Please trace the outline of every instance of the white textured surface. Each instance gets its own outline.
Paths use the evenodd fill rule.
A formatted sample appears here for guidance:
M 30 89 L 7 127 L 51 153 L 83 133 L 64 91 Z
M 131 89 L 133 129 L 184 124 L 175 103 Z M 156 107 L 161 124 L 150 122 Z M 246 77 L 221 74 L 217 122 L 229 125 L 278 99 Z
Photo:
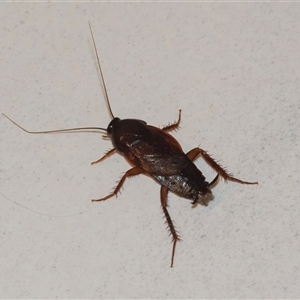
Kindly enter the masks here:
M 96 166 L 90 166 L 90 162 L 99 158 L 112 145 L 96 134 L 27 135 L 1 116 L 0 191 L 1 220 L 0 249 L 0 298 L 229 298 L 294 298 L 300 295 L 300 275 L 299 126 L 300 6 L 296 3 L 119 3 L 1 3 L 1 37 L 0 110 L 29 130 L 38 130 L 82 126 L 107 126 L 109 118 L 99 81 L 88 25 L 91 21 L 115 115 L 123 118 L 136 117 L 158 126 L 176 120 L 179 107 L 183 109 L 181 129 L 175 135 L 186 150 L 201 145 L 238 177 L 245 180 L 259 180 L 259 186 L 243 186 L 236 184 L 221 184 L 214 189 L 215 199 L 207 208 L 190 209 L 190 202 L 170 194 L 170 213 L 184 241 L 178 244 L 174 268 L 170 269 L 171 246 L 160 209 L 159 186 L 149 178 L 143 176 L 127 181 L 121 195 L 104 203 L 92 204 L 89 199 L 102 197 L 110 192 L 120 174 L 128 169 L 127 163 L 117 155 Z M 82 214 L 68 217 L 52 217 L 34 213 L 9 201 L 5 197 L 48 215 L 69 215 L 92 209 Z M 212 179 L 213 174 L 204 166 L 203 171 Z

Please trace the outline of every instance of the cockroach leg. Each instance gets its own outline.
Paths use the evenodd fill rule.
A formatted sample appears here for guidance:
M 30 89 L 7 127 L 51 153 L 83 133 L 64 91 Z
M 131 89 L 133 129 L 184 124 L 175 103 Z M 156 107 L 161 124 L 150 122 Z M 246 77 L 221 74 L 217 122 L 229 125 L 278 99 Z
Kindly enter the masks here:
M 168 131 L 177 130 L 179 126 L 181 119 L 181 109 L 179 109 L 179 114 L 177 122 L 172 123 L 163 127 L 162 130 L 167 132 Z
M 119 191 L 123 185 L 126 178 L 127 178 L 141 174 L 146 172 L 141 168 L 139 167 L 133 167 L 124 174 L 121 179 L 112 193 L 102 198 L 98 199 L 93 199 L 92 202 L 97 202 L 106 200 L 114 196 L 116 196 Z M 111 149 L 110 151 L 112 151 Z
M 211 189 L 215 187 L 218 183 L 220 175 L 219 176 L 219 172 L 214 179 L 208 184 L 208 187 Z
M 219 172 L 214 179 L 208 184 L 208 186 L 211 190 L 213 188 L 218 184 L 220 175 Z M 187 153 L 186 154 L 191 161 L 193 162 L 197 158 L 198 154 L 196 152 L 196 156 L 194 152 L 195 149 L 193 149 Z M 198 149 L 197 147 L 196 149 Z
M 98 163 L 102 161 L 108 157 L 116 152 L 116 149 L 114 148 L 110 150 L 105 153 L 105 155 L 98 160 L 91 163 L 91 165 Z
M 251 182 L 243 181 L 234 177 L 233 176 L 232 174 L 228 173 L 226 169 L 216 162 L 207 152 L 202 149 L 197 147 L 191 150 L 186 154 L 189 158 L 192 162 L 193 161 L 199 156 L 201 156 L 209 166 L 219 174 L 225 181 L 229 181 L 236 182 L 242 184 L 258 184 L 258 182 Z
M 173 244 L 171 262 L 171 266 L 169 267 L 173 267 L 175 253 L 176 245 L 177 241 L 180 241 L 181 240 L 179 235 L 175 228 L 175 227 L 167 209 L 168 204 L 167 203 L 168 188 L 164 186 L 161 186 L 161 203 L 162 209 L 164 213 L 166 220 L 167 225 L 170 232 L 170 235 L 172 235 L 172 240 Z

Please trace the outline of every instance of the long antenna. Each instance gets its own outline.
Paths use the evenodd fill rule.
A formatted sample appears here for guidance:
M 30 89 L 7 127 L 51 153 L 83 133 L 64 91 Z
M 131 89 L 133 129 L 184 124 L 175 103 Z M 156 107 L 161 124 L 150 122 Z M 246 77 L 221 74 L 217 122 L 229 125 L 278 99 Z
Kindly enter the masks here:
M 97 62 L 101 77 L 102 82 L 104 89 L 105 96 L 106 100 L 109 110 L 110 114 L 112 118 L 115 118 L 112 111 L 110 104 L 108 95 L 105 83 L 104 78 L 101 67 L 100 62 L 99 55 L 98 57 L 98 52 L 94 38 L 90 22 L 89 21 L 89 26 L 91 34 L 94 47 L 95 52 L 96 54 Z
M 28 133 L 33 134 L 37 134 L 58 133 L 63 133 L 75 131 L 87 131 L 91 132 L 96 131 L 102 131 L 107 132 L 107 129 L 99 127 L 84 127 L 72 128 L 56 130 L 40 131 L 29 131 L 22 127 L 3 113 L 1 114 L 5 117 L 22 130 Z M 100 73 L 103 86 L 105 95 L 106 102 L 109 109 L 109 112 L 112 118 L 115 118 L 112 112 L 106 87 L 101 67 L 97 49 L 92 30 L 90 22 L 89 21 L 89 26 L 91 34 L 95 52 L 96 54 L 98 66 Z
M 78 131 L 103 131 L 107 132 L 107 130 L 103 128 L 99 127 L 83 127 L 64 129 L 57 130 L 41 131 L 29 131 L 22 127 L 3 113 L 1 114 L 5 117 L 22 130 L 28 133 L 33 134 L 38 134 L 53 133 L 57 133 L 61 132 L 61 133 L 65 132 Z
M 11 199 L 7 197 L 1 193 L 0 194 L 0 195 L 8 201 L 9 201 L 17 205 L 34 213 L 35 213 L 46 216 L 50 217 L 59 218 L 71 217 L 84 214 L 85 213 L 91 210 L 95 209 L 95 206 L 92 207 L 80 212 L 67 215 L 61 215 L 47 214 L 36 210 L 22 204 L 18 203 L 18 202 Z

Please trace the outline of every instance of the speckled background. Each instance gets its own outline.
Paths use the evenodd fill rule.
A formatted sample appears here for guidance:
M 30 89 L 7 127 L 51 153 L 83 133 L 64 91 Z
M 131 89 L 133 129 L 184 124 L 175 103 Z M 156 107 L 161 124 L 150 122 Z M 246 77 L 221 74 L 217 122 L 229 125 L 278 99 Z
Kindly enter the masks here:
M 111 147 L 111 142 L 102 139 L 100 134 L 29 135 L 19 129 L 1 115 L 0 120 L 0 254 L 0 298 L 7 298 L 236 298 L 294 298 L 300 296 L 300 192 L 299 181 L 300 79 L 300 7 L 298 3 L 1 3 L 0 110 L 29 130 L 59 129 L 81 126 L 106 126 L 110 120 L 104 100 L 88 25 L 91 21 L 101 60 L 111 104 L 116 115 L 122 118 L 141 118 L 153 125 L 162 126 L 177 119 L 178 109 L 183 109 L 181 128 L 174 134 L 186 151 L 199 145 L 210 153 L 238 178 L 259 182 L 258 187 L 221 183 L 214 189 L 215 199 L 209 206 L 192 209 L 189 201 L 169 194 L 170 213 L 182 237 L 177 249 L 174 268 L 170 269 L 171 245 L 160 208 L 159 187 L 150 177 L 142 176 L 128 180 L 119 196 L 103 203 L 91 203 L 90 199 L 103 197 L 110 192 L 116 180 L 130 167 L 121 156 L 115 155 L 98 165 L 89 165 Z M 197 164 L 210 181 L 214 174 L 200 159 Z

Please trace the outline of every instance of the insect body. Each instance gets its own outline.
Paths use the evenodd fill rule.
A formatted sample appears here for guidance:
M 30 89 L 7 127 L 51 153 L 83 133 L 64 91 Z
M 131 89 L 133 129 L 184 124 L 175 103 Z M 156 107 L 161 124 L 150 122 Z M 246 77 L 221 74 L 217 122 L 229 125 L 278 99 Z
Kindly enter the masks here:
M 106 129 L 97 127 L 80 128 L 35 132 L 31 132 L 26 130 L 4 115 L 6 117 L 19 127 L 29 133 L 46 133 L 61 132 L 81 130 L 95 130 L 105 131 L 108 136 L 111 140 L 114 148 L 109 151 L 101 158 L 91 164 L 97 163 L 117 152 L 124 156 L 133 167 L 126 172 L 120 180 L 113 192 L 106 196 L 92 201 L 104 201 L 116 195 L 119 191 L 127 178 L 133 176 L 141 174 L 149 175 L 161 185 L 160 196 L 161 206 L 171 234 L 173 244 L 171 260 L 171 266 L 173 268 L 176 245 L 180 238 L 167 209 L 168 204 L 167 199 L 168 192 L 171 191 L 179 196 L 192 200 L 192 204 L 200 204 L 206 206 L 214 198 L 211 190 L 221 177 L 226 181 L 231 181 L 243 184 L 257 184 L 257 182 L 247 182 L 236 178 L 231 175 L 210 156 L 203 150 L 199 148 L 195 148 L 188 152 L 184 153 L 178 141 L 167 132 L 178 129 L 181 118 L 181 109 L 179 113 L 178 121 L 160 129 L 156 127 L 149 125 L 144 121 L 136 119 L 120 119 L 114 116 L 111 109 L 102 71 L 91 27 L 90 28 L 106 100 L 112 120 Z M 203 174 L 196 166 L 193 162 L 200 155 L 212 169 L 216 171 L 217 175 L 211 183 L 207 182 Z
M 129 174 L 125 174 L 125 178 L 134 175 L 145 173 L 151 176 L 163 186 L 182 197 L 192 199 L 194 204 L 199 203 L 206 205 L 213 198 L 210 187 L 218 179 L 218 175 L 212 183 L 208 184 L 205 179 L 202 173 L 195 165 L 192 161 L 199 154 L 201 150 L 197 148 L 185 154 L 177 140 L 167 132 L 178 128 L 181 116 L 181 111 L 180 109 L 178 121 L 173 124 L 160 129 L 156 127 L 148 125 L 145 121 L 130 119 L 120 120 L 118 117 L 113 119 L 107 128 L 107 132 L 116 150 L 122 153 L 131 164 L 135 166 Z M 116 191 L 108 196 L 112 196 L 118 192 L 118 188 Z M 105 155 L 101 160 L 106 157 Z
M 181 110 L 179 110 L 179 117 L 177 122 L 162 128 L 162 129 L 149 125 L 145 121 L 134 119 L 126 119 L 122 120 L 114 117 L 108 126 L 107 133 L 115 147 L 93 164 L 101 161 L 115 152 L 122 154 L 134 167 L 127 171 L 118 184 L 112 193 L 105 197 L 92 201 L 104 201 L 118 194 L 126 178 L 141 174 L 147 174 L 161 184 L 161 204 L 170 232 L 172 236 L 173 246 L 171 261 L 171 267 L 173 267 L 176 244 L 180 239 L 179 235 L 174 226 L 168 211 L 167 195 L 170 190 L 179 196 L 193 200 L 192 204 L 200 204 L 206 206 L 214 198 L 211 189 L 218 182 L 219 176 L 226 180 L 237 182 L 243 184 L 257 184 L 257 182 L 247 182 L 236 178 L 231 175 L 210 156 L 203 150 L 199 148 L 195 148 L 185 154 L 177 140 L 167 132 L 178 128 L 181 118 Z M 218 173 L 213 181 L 208 183 L 202 173 L 193 162 L 199 155 Z

